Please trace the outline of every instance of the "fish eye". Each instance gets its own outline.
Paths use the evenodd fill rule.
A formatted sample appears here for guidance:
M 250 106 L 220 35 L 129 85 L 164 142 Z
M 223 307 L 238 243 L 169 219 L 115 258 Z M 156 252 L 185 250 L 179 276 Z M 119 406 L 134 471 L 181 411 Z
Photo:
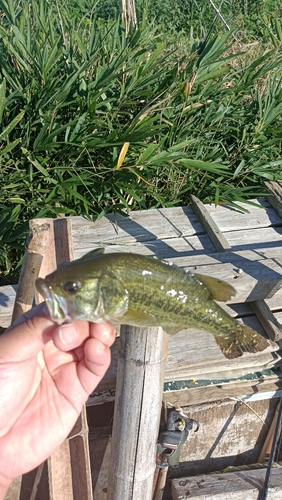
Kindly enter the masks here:
M 64 286 L 64 291 L 68 294 L 74 294 L 79 290 L 80 286 L 81 285 L 77 282 L 71 281 L 72 282 L 67 282 Z

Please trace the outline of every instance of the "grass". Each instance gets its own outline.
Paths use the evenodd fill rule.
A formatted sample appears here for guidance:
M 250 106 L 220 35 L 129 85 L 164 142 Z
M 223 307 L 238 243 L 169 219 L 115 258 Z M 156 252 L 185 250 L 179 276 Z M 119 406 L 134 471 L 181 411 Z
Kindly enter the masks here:
M 17 280 L 28 220 L 35 217 L 79 214 L 100 217 L 107 212 L 187 204 L 195 192 L 204 202 L 226 202 L 232 204 L 265 194 L 264 181 L 281 178 L 281 112 L 282 104 L 281 79 L 281 28 L 278 22 L 267 25 L 269 39 L 266 50 L 260 49 L 250 58 L 234 40 L 231 32 L 209 37 L 206 43 L 194 37 L 192 29 L 188 35 L 171 33 L 170 45 L 145 16 L 137 28 L 127 34 L 120 20 L 97 18 L 95 7 L 86 1 L 61 3 L 44 0 L 37 2 L 2 0 L 0 6 L 0 171 L 1 178 L 0 197 L 0 264 L 2 283 Z

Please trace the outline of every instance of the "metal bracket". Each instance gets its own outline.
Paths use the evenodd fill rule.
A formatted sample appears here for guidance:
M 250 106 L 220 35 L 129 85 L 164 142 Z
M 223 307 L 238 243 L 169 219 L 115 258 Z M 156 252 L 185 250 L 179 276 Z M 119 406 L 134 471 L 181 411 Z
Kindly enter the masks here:
M 185 415 L 180 411 L 174 410 L 170 410 L 167 419 L 167 429 L 160 434 L 157 449 L 157 455 L 161 456 L 160 462 L 156 466 L 160 468 L 169 467 L 178 467 L 179 465 L 181 447 L 186 441 L 191 430 L 197 431 L 199 426 L 197 422 Z

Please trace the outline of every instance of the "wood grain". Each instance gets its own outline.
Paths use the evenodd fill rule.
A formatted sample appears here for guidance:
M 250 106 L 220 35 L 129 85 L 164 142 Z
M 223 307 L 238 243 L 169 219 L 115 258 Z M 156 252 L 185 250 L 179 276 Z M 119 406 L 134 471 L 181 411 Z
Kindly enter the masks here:
M 232 246 L 231 250 L 217 251 L 191 207 L 179 207 L 132 212 L 129 217 L 110 214 L 98 221 L 90 221 L 82 217 L 66 218 L 71 223 L 73 250 L 75 258 L 96 247 L 105 246 L 107 251 L 130 251 L 148 255 L 157 255 L 191 271 L 218 277 L 227 281 L 236 289 L 236 296 L 227 304 L 221 304 L 232 316 L 243 319 L 245 323 L 261 333 L 266 331 L 257 319 L 250 305 L 263 300 L 272 315 L 269 319 L 279 330 L 282 319 L 281 257 L 282 239 L 282 220 L 266 199 L 254 200 L 258 206 L 242 204 L 249 214 L 226 206 L 204 205 L 207 211 L 228 243 Z M 214 340 L 213 336 L 201 331 L 190 329 L 169 337 L 169 350 L 165 380 L 170 381 L 192 378 L 210 377 L 217 373 L 221 378 L 236 377 L 248 372 L 279 365 L 279 356 L 271 351 L 256 355 L 246 355 L 234 361 L 226 360 Z M 111 392 L 115 387 L 118 342 L 112 349 L 112 364 L 93 399 L 101 400 L 114 397 Z M 1 287 L 0 292 L 0 326 L 5 327 L 9 325 L 16 287 Z M 217 397 L 217 391 L 211 387 L 209 391 Z M 208 389 L 200 389 L 204 391 L 203 397 L 207 397 Z M 264 320 L 269 323 L 267 316 L 263 312 Z
M 23 313 L 31 309 L 33 303 L 35 290 L 35 280 L 38 276 L 43 261 L 46 253 L 50 253 L 53 241 L 53 223 L 52 219 L 38 219 L 36 220 L 31 220 L 29 224 L 29 234 L 27 239 L 24 258 L 16 294 L 12 318 L 12 322 Z
M 165 363 L 167 352 L 167 335 L 159 328 L 143 328 L 123 326 L 121 331 L 117 380 L 117 391 L 114 416 L 108 490 L 107 496 L 108 500 L 133 500 L 138 498 L 146 500 L 150 500 L 152 496 L 153 480 L 155 468 L 156 447 L 161 409 Z
M 196 196 L 192 195 L 191 198 L 191 204 L 192 208 L 201 224 L 214 245 L 215 249 L 219 252 L 232 249 L 222 232 L 219 228 L 216 223 L 213 219 L 208 210 L 200 200 Z
M 257 500 L 262 487 L 265 475 L 266 469 L 256 469 L 258 470 L 240 471 L 221 474 L 202 475 L 186 478 L 177 479 L 172 481 L 172 500 L 224 500 L 228 498 L 236 498 L 236 500 Z M 282 468 L 273 469 L 271 476 L 271 491 L 268 496 L 269 500 L 281 500 L 282 492 L 281 482 L 282 480 Z
M 50 500 L 59 500 L 64 499 L 79 500 L 82 498 L 86 500 L 93 500 L 92 486 L 91 481 L 91 471 L 89 455 L 88 430 L 85 405 L 73 429 L 70 434 L 69 439 L 64 441 L 60 448 L 53 453 L 48 460 L 48 468 L 50 479 L 49 483 L 50 491 Z M 72 232 L 71 223 L 71 219 L 68 218 L 54 219 L 54 246 L 52 250 L 52 258 L 50 257 L 45 264 L 42 272 L 44 276 L 54 271 L 59 264 L 73 260 Z M 63 487 L 62 481 L 64 480 L 65 486 Z

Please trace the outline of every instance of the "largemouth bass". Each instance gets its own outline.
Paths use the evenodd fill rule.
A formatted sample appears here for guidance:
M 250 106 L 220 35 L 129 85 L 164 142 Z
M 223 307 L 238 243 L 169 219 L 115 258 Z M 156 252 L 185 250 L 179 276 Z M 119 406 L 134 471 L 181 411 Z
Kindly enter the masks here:
M 36 279 L 36 287 L 45 300 L 52 319 L 58 323 L 79 319 L 83 319 L 93 322 L 103 322 L 109 320 L 136 326 L 162 326 L 167 333 L 171 334 L 190 327 L 204 330 L 213 334 L 217 343 L 226 357 L 232 359 L 240 356 L 245 352 L 254 353 L 266 349 L 269 345 L 268 341 L 250 328 L 240 324 L 223 310 L 214 300 L 226 301 L 236 293 L 233 287 L 221 280 L 188 272 L 174 265 L 169 264 L 156 258 L 127 253 L 114 253 L 104 254 L 103 248 L 88 253 L 78 260 L 60 265 L 58 269 L 44 279 Z

